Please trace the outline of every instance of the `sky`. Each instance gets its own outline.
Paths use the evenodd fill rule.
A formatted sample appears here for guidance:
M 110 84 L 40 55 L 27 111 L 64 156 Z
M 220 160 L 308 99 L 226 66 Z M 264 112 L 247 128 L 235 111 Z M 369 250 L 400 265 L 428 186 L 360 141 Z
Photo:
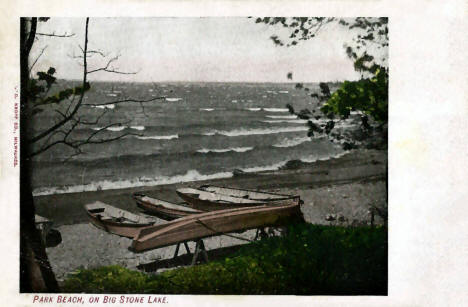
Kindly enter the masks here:
M 87 77 L 92 81 L 159 82 L 181 81 L 198 82 L 291 82 L 286 78 L 289 72 L 293 73 L 293 82 L 308 82 L 354 80 L 360 76 L 354 71 L 352 61 L 346 56 L 343 44 L 351 40 L 353 33 L 337 25 L 329 25 L 323 29 L 317 37 L 293 47 L 275 46 L 269 37 L 273 34 L 285 35 L 284 29 L 279 26 L 256 24 L 253 20 L 245 17 L 165 18 L 91 18 L 89 24 L 89 49 L 102 51 L 109 56 L 105 59 L 95 54 L 88 60 L 89 70 L 105 66 L 109 58 L 119 55 L 119 59 L 114 63 L 113 68 L 127 72 L 138 72 L 133 75 L 123 75 L 101 72 L 91 74 Z M 85 18 L 51 18 L 47 23 L 39 23 L 38 32 L 59 34 L 74 33 L 74 37 L 64 38 L 40 36 L 35 42 L 31 56 L 32 61 L 38 56 L 44 46 L 48 46 L 34 67 L 33 72 L 46 70 L 51 66 L 57 69 L 56 77 L 64 79 L 82 79 L 82 63 L 72 56 L 80 55 L 80 46 L 84 45 Z

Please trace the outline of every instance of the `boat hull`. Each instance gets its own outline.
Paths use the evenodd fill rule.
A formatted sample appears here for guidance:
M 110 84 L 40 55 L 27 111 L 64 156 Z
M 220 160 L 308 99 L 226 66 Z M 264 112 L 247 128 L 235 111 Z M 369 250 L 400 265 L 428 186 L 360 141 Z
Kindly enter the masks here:
M 140 229 L 144 228 L 153 224 L 144 224 L 127 226 L 116 224 L 114 224 L 110 222 L 101 222 L 100 220 L 89 215 L 91 223 L 98 228 L 99 228 L 107 232 L 120 236 L 129 238 L 133 238 L 139 233 Z
M 204 191 L 228 196 L 235 197 L 257 201 L 271 201 L 288 199 L 294 197 L 291 195 L 281 194 L 261 191 L 235 188 L 231 188 L 219 186 L 209 185 L 202 185 L 197 189 Z
M 261 227 L 278 226 L 286 225 L 292 221 L 301 220 L 302 214 L 300 210 L 299 201 L 290 199 L 279 203 L 251 207 L 228 209 L 193 215 L 183 218 L 161 225 L 151 226 L 141 229 L 138 235 L 132 240 L 131 250 L 135 252 L 141 252 L 174 244 L 223 234 L 233 232 L 238 232 Z
M 125 237 L 132 238 L 136 236 L 141 229 L 153 225 L 155 221 L 150 221 L 144 218 L 123 210 L 98 202 L 90 205 L 86 205 L 85 208 L 90 222 L 96 227 L 110 233 Z M 119 222 L 115 220 L 125 217 L 126 219 L 131 218 L 137 222 Z M 113 219 L 109 219 L 110 216 Z
M 135 195 L 133 197 L 138 207 L 150 214 L 169 221 L 183 217 L 193 214 L 202 213 L 202 211 L 189 208 L 188 207 L 185 211 L 183 207 L 184 206 L 172 204 L 172 206 L 178 208 L 168 208 L 162 204 L 158 205 L 145 200 L 145 198 Z M 156 198 L 155 201 L 159 201 Z
M 216 200 L 205 199 L 201 199 L 198 194 L 183 193 L 179 191 L 176 191 L 179 197 L 188 203 L 191 207 L 199 210 L 208 211 L 220 210 L 227 209 L 248 207 L 255 206 L 260 206 L 268 204 L 277 201 L 293 200 L 295 201 L 301 198 L 298 196 L 285 197 L 284 199 L 272 200 L 255 200 L 251 203 L 247 203 L 225 202 L 220 202 Z M 240 200 L 246 200 L 242 198 L 236 198 Z M 235 196 L 230 198 L 235 199 Z M 216 194 L 215 192 L 210 194 Z

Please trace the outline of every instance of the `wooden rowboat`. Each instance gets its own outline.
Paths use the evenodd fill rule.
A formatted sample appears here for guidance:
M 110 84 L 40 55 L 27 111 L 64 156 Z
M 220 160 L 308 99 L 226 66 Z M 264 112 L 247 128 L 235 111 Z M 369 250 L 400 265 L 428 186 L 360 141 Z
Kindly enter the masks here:
M 85 205 L 88 216 L 93 225 L 110 233 L 125 237 L 132 238 L 137 235 L 142 228 L 153 225 L 155 221 L 146 218 L 132 213 L 106 204 L 99 201 Z
M 202 211 L 185 206 L 184 205 L 171 203 L 166 201 L 149 197 L 141 193 L 134 193 L 132 196 L 136 202 L 137 206 L 143 209 L 148 213 L 159 217 L 166 220 L 171 220 L 193 214 L 202 213 Z
M 209 192 L 230 196 L 253 200 L 262 201 L 268 201 L 289 199 L 294 197 L 294 196 L 283 194 L 279 194 L 267 192 L 243 189 L 229 188 L 210 185 L 202 185 L 198 189 Z
M 177 194 L 192 207 L 201 210 L 209 211 L 226 209 L 230 208 L 249 207 L 249 206 L 262 205 L 264 202 L 253 200 L 240 198 L 206 191 L 198 189 L 190 188 L 183 188 L 175 190 Z
M 261 192 L 256 191 L 230 188 L 219 187 L 206 185 L 197 189 L 193 188 L 185 188 L 177 189 L 176 192 L 179 196 L 194 208 L 207 211 L 244 207 L 267 204 L 273 201 L 277 201 L 290 199 L 299 200 L 299 196 L 295 196 Z
M 139 233 L 134 237 L 130 249 L 135 252 L 141 252 L 174 244 L 232 232 L 237 232 L 262 227 L 285 225 L 295 220 L 299 220 L 302 215 L 300 210 L 299 199 L 287 199 L 289 200 L 276 201 L 267 205 L 221 210 L 192 215 L 163 224 L 151 226 L 140 229 Z

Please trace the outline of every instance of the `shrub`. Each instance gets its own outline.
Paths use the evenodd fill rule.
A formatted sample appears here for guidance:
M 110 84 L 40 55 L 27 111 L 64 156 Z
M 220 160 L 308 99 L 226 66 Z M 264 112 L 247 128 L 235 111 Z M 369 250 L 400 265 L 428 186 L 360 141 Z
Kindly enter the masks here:
M 233 255 L 218 261 L 192 267 L 181 268 L 153 275 L 133 271 L 117 266 L 104 267 L 93 270 L 82 270 L 65 281 L 63 290 L 67 292 L 112 293 L 202 294 L 285 294 L 308 295 L 385 295 L 387 291 L 387 228 L 318 226 L 308 224 L 300 224 L 289 227 L 288 235 L 284 237 L 274 237 L 246 245 Z

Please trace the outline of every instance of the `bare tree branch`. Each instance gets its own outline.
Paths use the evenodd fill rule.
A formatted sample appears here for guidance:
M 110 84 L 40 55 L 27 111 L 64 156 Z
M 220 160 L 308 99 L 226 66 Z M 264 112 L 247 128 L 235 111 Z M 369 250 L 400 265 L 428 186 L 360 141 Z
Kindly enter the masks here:
M 82 121 L 80 117 L 71 119 L 72 124 L 67 131 L 60 130 L 56 130 L 52 132 L 42 146 L 37 150 L 30 154 L 31 157 L 35 156 L 44 152 L 56 145 L 61 144 L 65 145 L 75 150 L 75 154 L 82 153 L 81 147 L 88 144 L 100 144 L 114 141 L 132 135 L 139 136 L 141 135 L 137 133 L 127 132 L 115 137 L 95 140 L 93 139 L 109 128 L 114 127 L 123 126 L 127 126 L 131 121 L 115 123 L 111 123 L 94 131 L 87 137 L 83 139 L 75 140 L 70 140 L 68 139 L 72 134 L 75 130 L 75 129 L 81 125 L 90 125 L 97 124 L 102 117 L 106 112 L 105 110 L 96 120 L 92 122 Z M 49 143 L 53 136 L 59 134 L 63 134 L 63 138 L 60 139 L 53 142 Z
M 39 59 L 43 54 L 45 50 L 48 46 L 47 44 L 46 46 L 41 49 L 40 54 L 39 54 L 31 65 L 29 69 L 29 73 L 31 73 L 32 70 L 35 65 Z
M 100 113 L 95 120 L 83 120 L 78 114 L 79 108 L 85 105 L 97 107 L 128 102 L 134 102 L 139 103 L 143 110 L 143 112 L 146 116 L 143 103 L 167 98 L 165 96 L 157 97 L 153 97 L 149 99 L 140 99 L 126 98 L 108 102 L 95 104 L 89 103 L 83 103 L 87 81 L 87 74 L 100 71 L 121 74 L 137 74 L 132 72 L 121 72 L 114 68 L 112 64 L 120 57 L 118 56 L 111 58 L 104 67 L 88 71 L 88 58 L 95 54 L 104 57 L 108 56 L 100 50 L 88 50 L 88 32 L 89 18 L 86 18 L 85 39 L 84 48 L 79 47 L 83 55 L 75 58 L 82 59 L 83 72 L 82 89 L 80 95 L 73 95 L 67 98 L 70 102 L 65 111 L 58 109 L 54 110 L 60 117 L 52 126 L 33 137 L 29 142 L 32 144 L 40 141 L 39 149 L 31 153 L 30 157 L 37 155 L 46 151 L 54 146 L 61 144 L 71 148 L 75 151 L 72 156 L 82 153 L 82 146 L 89 144 L 101 144 L 118 140 L 130 135 L 141 135 L 141 134 L 129 132 L 122 133 L 114 137 L 108 137 L 98 138 L 99 135 L 106 130 L 111 130 L 108 128 L 125 125 L 126 129 L 131 120 L 125 123 L 110 123 L 101 128 L 94 128 L 94 131 L 83 138 L 77 139 L 73 139 L 74 132 L 82 126 L 88 126 L 97 125 L 107 112 L 107 108 Z M 39 102 L 35 107 L 46 104 Z M 78 96 L 78 102 L 74 102 Z
M 95 121 L 81 121 L 81 124 L 84 125 L 97 125 L 101 119 L 105 114 L 107 114 L 108 109 L 104 109 L 102 113 L 97 117 Z
M 82 105 L 84 106 L 93 106 L 95 107 L 100 106 L 113 105 L 126 102 L 135 102 L 140 103 L 151 102 L 157 100 L 165 99 L 167 97 L 163 96 L 159 96 L 161 97 L 154 97 L 150 99 L 144 100 L 140 100 L 131 98 L 113 101 L 108 102 L 104 103 L 96 104 L 92 104 L 88 103 Z
M 87 54 L 97 54 L 103 57 L 107 57 L 109 55 L 102 52 L 103 51 L 95 50 L 88 50 Z
M 140 106 L 142 110 L 142 114 L 143 113 L 145 117 L 149 117 L 145 110 L 144 106 L 142 102 L 140 102 Z
M 32 144 L 47 136 L 49 134 L 55 130 L 59 128 L 69 121 L 75 115 L 79 108 L 82 102 L 84 97 L 87 80 L 87 59 L 85 56 L 83 59 L 84 70 L 83 73 L 83 80 L 82 85 L 83 89 L 80 96 L 79 100 L 77 104 L 69 115 L 61 121 L 39 134 L 32 138 L 28 143 Z M 89 18 L 86 18 L 85 37 L 84 51 L 86 55 L 88 43 L 88 30 Z
M 110 67 L 111 64 L 116 61 L 119 57 L 120 56 L 116 56 L 110 59 L 109 59 L 105 67 L 103 67 L 96 69 L 88 71 L 86 72 L 89 74 L 94 73 L 99 71 L 103 71 L 112 73 L 129 75 L 133 74 L 137 74 L 139 72 L 124 72 L 117 70 L 112 67 Z
M 96 54 L 101 56 L 101 57 L 105 58 L 110 54 L 105 54 L 105 53 L 99 50 L 89 50 L 86 52 L 86 56 L 89 58 Z M 75 55 L 73 52 L 73 55 L 68 55 L 70 58 L 75 59 L 82 59 L 84 56 L 84 51 L 80 44 L 78 47 L 80 48 L 82 55 Z
M 63 34 L 55 34 L 55 32 L 51 33 L 36 33 L 37 36 L 43 36 L 52 37 L 65 38 L 72 37 L 76 34 L 73 33 L 69 34 L 66 32 Z
M 81 146 L 87 144 L 99 144 L 114 141 L 130 135 L 140 136 L 141 135 L 137 133 L 127 132 L 122 134 L 116 137 L 97 140 L 91 140 L 101 132 L 111 127 L 121 125 L 121 123 L 114 123 L 100 129 L 96 131 L 90 135 L 86 139 L 79 142 L 79 146 Z
M 30 154 L 30 157 L 32 157 L 46 151 L 47 150 L 54 146 L 59 144 L 63 144 L 67 145 L 71 147 L 74 147 L 72 143 L 68 141 L 67 140 L 68 137 L 73 131 L 78 124 L 74 123 L 71 128 L 67 131 L 66 132 L 61 130 L 55 130 L 51 133 L 54 134 L 59 133 L 63 133 L 64 135 L 63 139 L 58 140 L 51 143 L 47 144 L 48 142 L 38 150 Z M 49 136 L 48 141 L 52 138 L 50 137 Z
M 65 110 L 65 114 L 69 114 L 71 108 L 75 100 L 76 96 L 77 95 L 73 95 L 71 99 L 70 100 L 69 98 L 70 102 L 68 106 L 66 112 Z
M 105 53 L 99 50 L 87 50 L 86 54 L 96 54 L 100 55 L 105 58 L 106 57 L 110 54 L 105 54 Z M 78 45 L 78 46 L 83 54 L 85 53 L 84 49 L 80 46 L 82 45 Z
M 56 112 L 64 118 L 68 117 L 64 114 L 64 113 L 59 110 L 55 109 L 55 113 Z

